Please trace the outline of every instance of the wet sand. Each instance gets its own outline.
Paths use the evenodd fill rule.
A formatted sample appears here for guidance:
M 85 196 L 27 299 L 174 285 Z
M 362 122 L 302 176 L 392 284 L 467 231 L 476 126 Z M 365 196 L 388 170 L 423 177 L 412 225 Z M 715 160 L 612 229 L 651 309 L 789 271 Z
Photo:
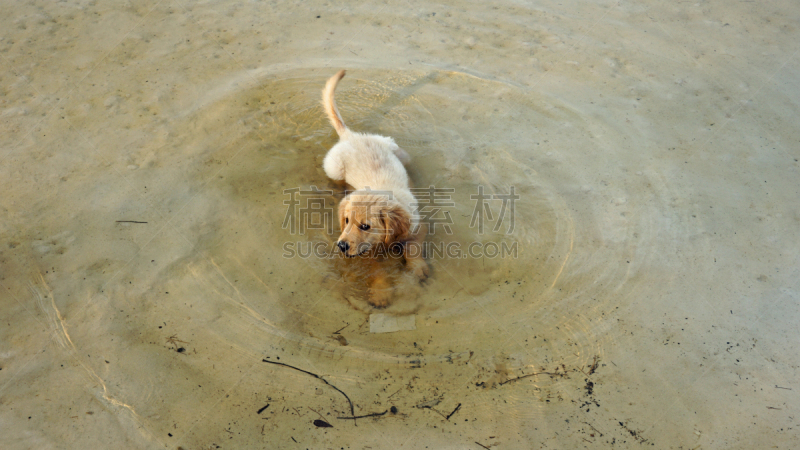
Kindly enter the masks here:
M 535 5 L 443 3 L 275 4 L 226 2 L 205 4 L 154 2 L 8 4 L 0 23 L 0 188 L 0 426 L 4 448 L 584 448 L 797 448 L 797 324 L 800 317 L 799 83 L 797 5 L 749 3 L 544 3 Z M 331 247 L 339 234 L 334 212 L 344 190 L 324 175 L 321 158 L 337 140 L 318 102 L 326 79 L 342 67 L 349 71 L 336 93 L 340 110 L 350 128 L 392 136 L 413 158 L 408 170 L 415 187 L 437 192 L 427 211 L 438 228 L 427 240 L 432 277 L 421 285 L 396 262 L 387 261 L 395 289 L 392 305 L 376 310 L 367 301 L 362 262 L 339 258 Z

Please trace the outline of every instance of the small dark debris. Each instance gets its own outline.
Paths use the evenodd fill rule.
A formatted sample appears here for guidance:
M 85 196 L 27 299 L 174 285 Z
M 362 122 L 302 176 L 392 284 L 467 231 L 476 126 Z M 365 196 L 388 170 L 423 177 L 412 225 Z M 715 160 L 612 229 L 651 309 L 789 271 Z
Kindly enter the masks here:
M 183 353 L 187 350 L 185 348 L 181 347 L 179 347 L 176 351 L 179 353 Z
M 460 408 L 462 404 L 460 403 L 458 403 L 458 404 L 452 412 L 445 417 L 446 420 L 449 420 L 451 416 L 453 416 Z M 465 420 L 466 422 L 466 419 Z
M 333 427 L 332 425 L 325 421 L 320 419 L 316 419 L 313 423 L 316 427 L 321 428 L 328 428 Z
M 264 406 L 257 411 L 257 414 L 260 414 L 270 406 L 270 404 L 268 404 Z
M 390 409 L 390 411 L 392 414 L 396 414 L 398 412 L 398 408 L 396 406 L 392 406 Z
M 593 363 L 589 368 L 589 375 L 590 375 L 594 374 L 598 367 L 599 357 L 595 355 Z

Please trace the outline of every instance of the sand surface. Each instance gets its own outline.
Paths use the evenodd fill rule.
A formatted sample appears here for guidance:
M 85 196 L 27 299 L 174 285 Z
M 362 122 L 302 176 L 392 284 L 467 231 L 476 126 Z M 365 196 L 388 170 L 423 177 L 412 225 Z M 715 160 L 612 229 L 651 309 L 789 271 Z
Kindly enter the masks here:
M 609 448 L 707 449 L 799 448 L 800 284 L 800 4 L 789 2 L 312 2 L 165 1 L 5 2 L 0 21 L 0 447 L 5 449 L 96 448 L 442 449 Z M 337 140 L 318 103 L 326 79 L 342 67 L 349 70 L 337 93 L 341 113 L 352 129 L 392 136 L 414 159 L 408 169 L 415 186 L 434 189 L 427 211 L 438 227 L 427 241 L 442 252 L 427 254 L 433 276 L 421 285 L 395 260 L 385 262 L 395 288 L 393 304 L 376 310 L 367 301 L 362 261 L 341 260 L 331 249 L 339 233 L 334 210 L 344 193 L 321 170 L 322 157 Z

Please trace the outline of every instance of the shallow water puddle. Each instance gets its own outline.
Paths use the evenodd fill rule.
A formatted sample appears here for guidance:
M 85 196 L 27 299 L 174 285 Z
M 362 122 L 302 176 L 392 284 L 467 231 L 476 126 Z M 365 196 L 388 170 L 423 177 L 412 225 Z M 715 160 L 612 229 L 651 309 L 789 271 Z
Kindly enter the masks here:
M 503 388 L 514 400 L 501 413 L 516 418 L 540 416 L 545 405 L 585 391 L 587 373 L 602 370 L 604 349 L 614 338 L 615 314 L 645 293 L 653 280 L 645 269 L 658 262 L 655 255 L 670 251 L 672 231 L 660 225 L 672 221 L 660 207 L 670 188 L 657 173 L 624 174 L 630 168 L 596 162 L 613 157 L 615 143 L 625 139 L 615 130 L 553 99 L 503 84 L 453 72 L 386 73 L 366 70 L 346 77 L 337 95 L 342 113 L 350 128 L 393 136 L 412 156 L 411 176 L 435 229 L 427 243 L 433 276 L 421 286 L 394 261 L 396 300 L 383 311 L 367 304 L 358 261 L 342 260 L 332 247 L 338 233 L 334 211 L 344 192 L 321 172 L 321 160 L 335 138 L 318 105 L 322 77 L 299 74 L 241 74 L 238 82 L 214 91 L 181 116 L 174 147 L 187 150 L 173 161 L 186 184 L 180 219 L 170 240 L 192 235 L 191 247 L 153 274 L 150 288 L 138 293 L 113 288 L 128 304 L 119 310 L 96 303 L 99 316 L 87 315 L 70 326 L 89 335 L 100 326 L 114 339 L 103 344 L 104 354 L 125 354 L 128 364 L 100 365 L 109 396 L 131 406 L 146 429 L 162 431 L 187 428 L 198 440 L 224 415 L 210 414 L 196 423 L 179 411 L 204 410 L 224 392 L 228 392 L 214 409 L 233 409 L 256 398 L 275 405 L 268 414 L 308 402 L 310 394 L 328 410 L 348 415 L 348 405 L 324 384 L 291 368 L 261 364 L 262 357 L 321 375 L 349 395 L 358 406 L 356 414 L 379 413 L 393 405 L 403 413 L 414 407 L 447 416 L 458 404 L 473 415 L 500 415 L 494 390 Z M 376 333 L 374 317 L 391 317 L 394 333 Z M 136 264 L 122 269 L 121 278 L 134 275 L 140 268 Z M 270 425 L 280 430 L 293 422 L 280 419 Z M 424 407 L 429 398 L 443 399 L 441 405 Z M 152 401 L 167 398 L 172 407 Z M 258 423 L 259 416 L 239 419 Z M 153 356 L 153 344 L 164 350 Z M 578 153 L 576 147 L 594 149 Z

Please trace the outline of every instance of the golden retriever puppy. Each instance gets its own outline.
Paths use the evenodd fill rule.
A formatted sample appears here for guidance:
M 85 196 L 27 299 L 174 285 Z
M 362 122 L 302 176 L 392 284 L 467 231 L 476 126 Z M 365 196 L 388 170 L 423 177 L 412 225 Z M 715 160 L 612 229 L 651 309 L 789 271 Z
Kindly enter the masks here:
M 334 91 L 346 72 L 342 70 L 329 79 L 323 91 L 322 102 L 326 114 L 339 136 L 339 142 L 331 148 L 324 159 L 323 168 L 331 179 L 344 182 L 355 189 L 345 197 L 339 206 L 338 214 L 342 232 L 337 243 L 338 248 L 348 257 L 369 256 L 380 249 L 401 251 L 407 266 L 422 280 L 428 276 L 429 268 L 422 254 L 422 244 L 427 231 L 426 224 L 420 223 L 420 217 L 413 206 L 416 201 L 410 190 L 409 179 L 404 165 L 410 161 L 409 156 L 389 137 L 355 132 L 346 127 L 339 113 L 334 100 Z M 391 288 L 380 270 L 375 270 L 369 281 L 370 289 L 370 302 L 376 306 L 386 306 L 391 296 Z

